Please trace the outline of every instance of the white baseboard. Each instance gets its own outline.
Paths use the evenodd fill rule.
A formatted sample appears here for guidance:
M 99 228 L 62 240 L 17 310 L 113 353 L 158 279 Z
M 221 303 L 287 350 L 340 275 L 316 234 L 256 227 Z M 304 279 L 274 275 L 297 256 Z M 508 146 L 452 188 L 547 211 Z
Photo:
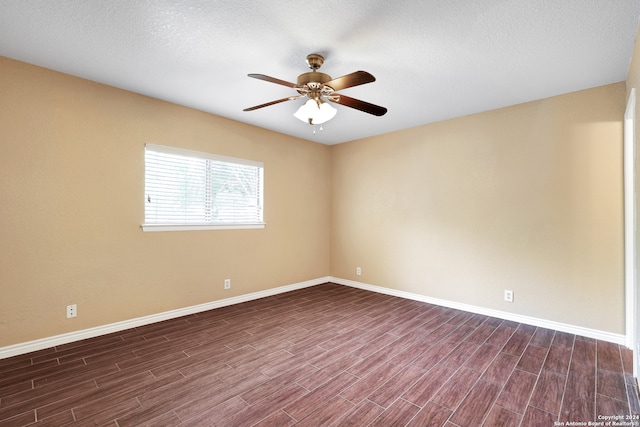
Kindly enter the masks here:
M 0 359 L 6 358 L 90 338 L 117 332 L 158 322 L 245 302 L 325 283 L 331 281 L 330 276 L 316 279 L 243 295 L 174 310 L 91 328 L 27 342 L 0 348 Z
M 400 291 L 350 280 L 330 277 L 330 281 L 334 283 L 402 298 L 414 300 L 473 313 L 479 314 L 539 327 L 550 329 L 605 341 L 625 346 L 626 344 L 626 336 L 598 330 L 532 317 L 496 310 L 440 299 L 429 297 L 423 295 Z
M 626 346 L 626 336 L 562 323 L 475 306 L 382 287 L 330 276 L 325 277 L 225 299 L 169 311 L 73 332 L 13 345 L 0 348 L 0 359 L 6 358 L 90 338 L 117 332 L 158 322 L 236 304 L 250 301 L 329 282 L 379 293 L 484 315 L 569 333 L 610 342 Z

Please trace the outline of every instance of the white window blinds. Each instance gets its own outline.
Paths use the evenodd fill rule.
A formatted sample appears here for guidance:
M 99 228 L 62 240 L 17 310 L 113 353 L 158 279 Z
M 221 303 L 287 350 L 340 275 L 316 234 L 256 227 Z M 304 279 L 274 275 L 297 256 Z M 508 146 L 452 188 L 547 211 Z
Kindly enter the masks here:
M 220 228 L 259 228 L 264 226 L 263 217 L 263 166 L 261 162 L 239 159 L 151 144 L 145 144 L 145 222 L 142 229 L 148 231 Z

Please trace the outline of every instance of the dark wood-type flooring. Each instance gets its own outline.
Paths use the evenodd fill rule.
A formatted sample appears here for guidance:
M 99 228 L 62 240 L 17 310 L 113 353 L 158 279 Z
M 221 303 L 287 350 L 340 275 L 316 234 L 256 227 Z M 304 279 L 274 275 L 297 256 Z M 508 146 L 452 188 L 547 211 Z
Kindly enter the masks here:
M 632 352 L 620 345 L 333 284 L 325 284 L 10 358 L 0 361 L 0 425 L 95 426 L 326 426 L 553 426 L 555 421 L 599 422 L 599 416 L 639 416 L 640 408 L 631 372 Z

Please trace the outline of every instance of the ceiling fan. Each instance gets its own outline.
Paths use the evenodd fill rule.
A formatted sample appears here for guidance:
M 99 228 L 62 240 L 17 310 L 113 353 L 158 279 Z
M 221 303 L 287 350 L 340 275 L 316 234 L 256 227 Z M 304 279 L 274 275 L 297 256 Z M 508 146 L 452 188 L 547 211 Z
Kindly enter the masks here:
M 357 71 L 334 79 L 327 74 L 317 71 L 324 64 L 324 57 L 319 54 L 309 54 L 305 60 L 312 71 L 299 75 L 296 84 L 261 74 L 248 74 L 248 76 L 254 78 L 286 86 L 294 89 L 299 94 L 244 109 L 243 111 L 251 111 L 283 102 L 297 99 L 308 98 L 305 104 L 298 109 L 294 116 L 310 125 L 322 124 L 335 116 L 336 110 L 328 104 L 325 100 L 359 110 L 377 116 L 381 116 L 388 112 L 386 108 L 340 94 L 336 92 L 341 90 L 375 81 L 375 77 L 366 71 Z

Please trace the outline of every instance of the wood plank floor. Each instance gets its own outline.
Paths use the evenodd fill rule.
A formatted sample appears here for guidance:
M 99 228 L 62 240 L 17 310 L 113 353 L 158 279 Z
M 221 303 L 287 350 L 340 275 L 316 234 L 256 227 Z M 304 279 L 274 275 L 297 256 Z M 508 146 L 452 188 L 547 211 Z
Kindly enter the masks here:
M 640 406 L 631 373 L 632 352 L 615 344 L 333 284 L 325 284 L 7 359 L 0 360 L 0 426 L 67 426 L 322 426 L 553 426 L 568 421 L 600 421 L 599 416 L 640 416 Z

